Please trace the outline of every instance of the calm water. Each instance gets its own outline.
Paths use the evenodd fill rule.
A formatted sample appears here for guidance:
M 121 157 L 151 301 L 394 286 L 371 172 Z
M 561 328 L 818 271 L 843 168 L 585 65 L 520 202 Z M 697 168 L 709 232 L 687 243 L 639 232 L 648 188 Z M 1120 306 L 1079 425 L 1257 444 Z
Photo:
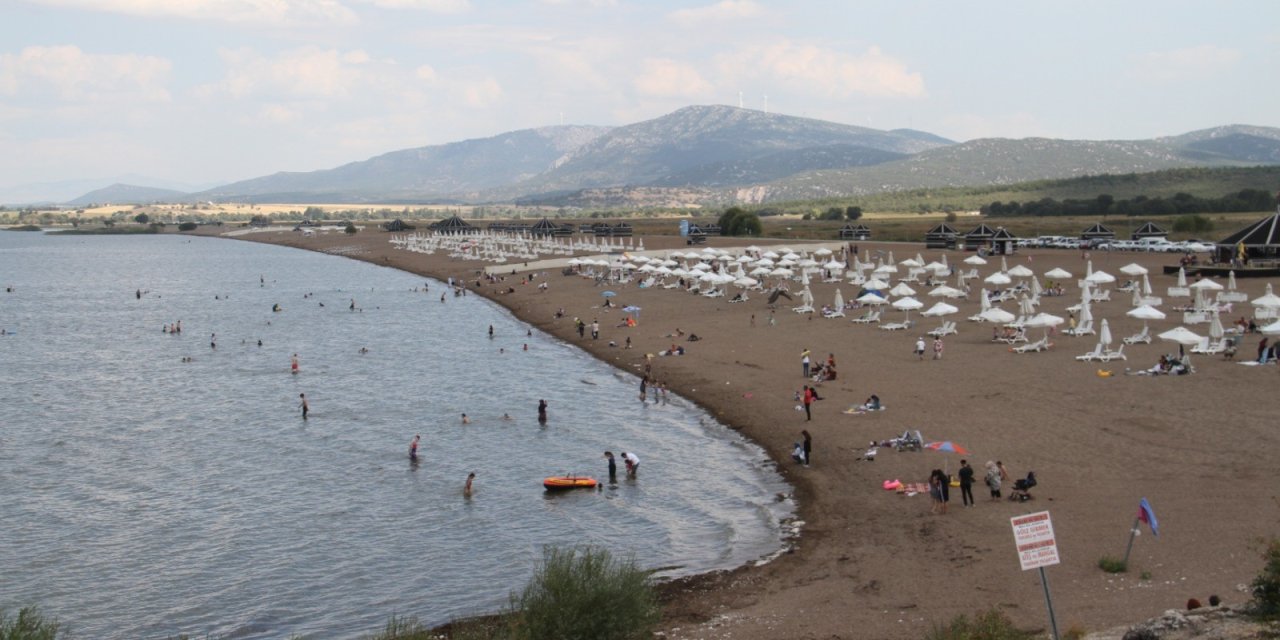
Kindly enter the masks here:
M 596 543 L 677 575 L 739 565 L 778 550 L 788 504 L 775 498 L 787 489 L 762 452 L 681 399 L 668 406 L 639 405 L 635 380 L 525 326 L 479 297 L 439 299 L 442 287 L 401 272 L 333 256 L 234 241 L 175 237 L 61 237 L 0 231 L 0 286 L 0 326 L 14 334 L 0 337 L 0 609 L 37 603 L 82 638 L 130 638 L 213 633 L 238 637 L 350 637 L 374 631 L 392 614 L 412 614 L 432 623 L 500 607 L 526 581 L 545 544 Z M 642 459 L 640 479 L 599 491 L 545 494 L 539 481 L 558 472 L 604 473 L 604 449 L 636 451 Z M 411 468 L 406 446 L 420 432 L 424 462 Z M 535 422 L 538 398 L 548 399 L 551 421 L 544 429 Z M 475 496 L 464 500 L 460 487 L 471 470 L 478 473 Z M 310 399 L 310 420 L 299 418 L 298 393 Z M 162 326 L 180 320 L 183 334 L 165 335 Z M 297 352 L 302 373 L 289 375 L 290 354 Z

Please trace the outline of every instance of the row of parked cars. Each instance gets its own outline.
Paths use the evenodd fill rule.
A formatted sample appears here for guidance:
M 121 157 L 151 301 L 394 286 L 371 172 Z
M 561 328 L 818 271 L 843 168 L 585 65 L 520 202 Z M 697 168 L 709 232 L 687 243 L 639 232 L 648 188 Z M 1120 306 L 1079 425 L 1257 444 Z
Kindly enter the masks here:
M 1179 253 L 1201 253 L 1213 251 L 1216 245 L 1197 240 L 1174 242 L 1162 237 L 1149 237 L 1136 240 L 1101 239 L 1084 239 L 1060 236 L 1041 236 L 1036 238 L 1023 238 L 1018 240 L 1018 247 L 1036 248 L 1088 249 L 1093 250 Z

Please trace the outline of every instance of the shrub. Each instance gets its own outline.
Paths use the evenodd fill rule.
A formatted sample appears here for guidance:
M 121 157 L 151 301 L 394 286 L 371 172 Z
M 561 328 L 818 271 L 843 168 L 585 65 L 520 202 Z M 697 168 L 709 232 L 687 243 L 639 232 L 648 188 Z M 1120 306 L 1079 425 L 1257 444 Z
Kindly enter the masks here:
M 194 222 L 186 221 L 188 222 L 183 222 L 178 225 L 178 230 L 183 232 L 188 231 L 192 231 L 196 229 L 198 225 Z
M 1273 537 L 1263 541 L 1263 553 L 1264 565 L 1261 571 L 1251 584 L 1252 603 L 1255 614 L 1267 618 L 1280 618 L 1280 538 Z
M 413 616 L 405 617 L 398 617 L 393 615 L 388 621 L 382 631 L 366 638 L 366 640 L 431 640 L 434 636 L 420 624 L 417 618 Z
M 976 615 L 972 620 L 963 615 L 958 616 L 945 626 L 935 626 L 932 632 L 927 636 L 928 640 L 1032 640 L 1034 635 L 1017 629 L 1009 619 L 1001 612 L 993 608 Z
M 348 222 L 345 231 L 348 234 L 353 234 L 357 233 L 358 229 L 352 222 Z
M 1104 555 L 1098 561 L 1098 567 L 1108 573 L 1122 573 L 1127 571 L 1127 565 L 1124 560 Z
M 549 547 L 544 550 L 542 564 L 522 593 L 513 597 L 512 636 L 524 640 L 631 640 L 649 637 L 660 616 L 660 610 L 646 573 L 637 567 L 633 559 L 617 562 L 606 549 L 586 547 L 565 548 Z
M 9 618 L 0 610 L 0 640 L 54 640 L 59 637 L 59 623 L 53 619 L 46 619 L 36 607 L 25 607 L 20 609 L 16 618 Z

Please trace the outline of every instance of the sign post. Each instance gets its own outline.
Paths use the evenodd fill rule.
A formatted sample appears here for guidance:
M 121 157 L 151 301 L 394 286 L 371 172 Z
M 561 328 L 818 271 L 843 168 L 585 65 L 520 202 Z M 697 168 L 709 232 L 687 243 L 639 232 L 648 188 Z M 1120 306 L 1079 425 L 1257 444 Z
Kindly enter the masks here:
M 1060 640 L 1048 583 L 1044 567 L 1060 563 L 1057 547 L 1049 512 L 1043 511 L 1011 518 L 1011 524 L 1022 570 L 1038 569 L 1046 601 L 1053 640 Z

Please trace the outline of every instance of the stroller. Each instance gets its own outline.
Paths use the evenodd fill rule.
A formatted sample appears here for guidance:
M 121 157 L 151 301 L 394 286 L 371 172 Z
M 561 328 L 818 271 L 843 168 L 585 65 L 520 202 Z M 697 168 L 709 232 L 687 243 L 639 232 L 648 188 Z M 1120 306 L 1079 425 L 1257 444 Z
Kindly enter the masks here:
M 1020 479 L 1015 481 L 1009 497 L 1010 501 L 1024 502 L 1033 499 L 1029 492 L 1029 490 L 1037 485 L 1037 480 L 1033 471 L 1029 471 L 1025 479 Z
M 908 430 L 898 437 L 894 439 L 896 451 L 900 452 L 907 451 L 922 451 L 923 445 L 923 439 L 919 431 L 912 432 Z

